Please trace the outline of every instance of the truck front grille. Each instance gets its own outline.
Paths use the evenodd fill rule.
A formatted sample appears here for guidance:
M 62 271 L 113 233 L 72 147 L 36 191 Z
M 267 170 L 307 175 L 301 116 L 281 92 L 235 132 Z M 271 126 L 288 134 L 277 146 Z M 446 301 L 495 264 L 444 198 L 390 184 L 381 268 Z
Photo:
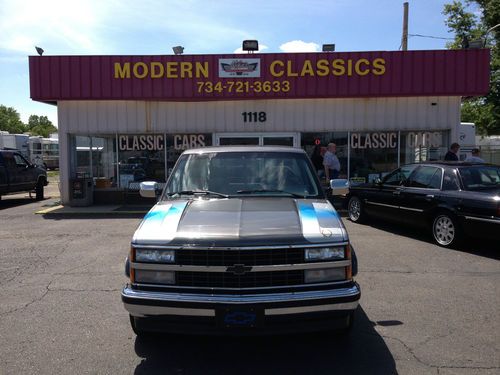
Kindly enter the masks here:
M 220 250 L 198 249 L 182 249 L 177 252 L 176 257 L 176 263 L 183 265 L 216 266 L 231 266 L 235 264 L 243 264 L 248 266 L 265 265 L 290 264 L 304 263 L 304 249 L 270 249 L 248 250 Z
M 180 286 L 199 287 L 224 288 L 247 288 L 270 287 L 288 286 L 293 285 L 299 285 L 304 283 L 304 272 L 301 270 L 293 270 L 289 271 L 263 272 L 250 272 L 243 275 L 235 275 L 229 272 L 222 273 L 206 272 L 187 272 L 185 271 L 177 272 L 177 281 L 176 285 Z

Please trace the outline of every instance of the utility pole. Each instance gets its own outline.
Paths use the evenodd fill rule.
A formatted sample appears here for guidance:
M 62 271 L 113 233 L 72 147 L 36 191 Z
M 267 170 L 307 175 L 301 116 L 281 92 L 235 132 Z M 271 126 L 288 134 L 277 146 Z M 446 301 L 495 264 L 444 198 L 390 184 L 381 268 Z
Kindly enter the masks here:
M 402 38 L 401 47 L 402 45 L 402 50 L 405 51 L 408 49 L 408 20 L 409 4 L 408 2 L 404 2 L 403 6 L 404 6 L 403 28 Z

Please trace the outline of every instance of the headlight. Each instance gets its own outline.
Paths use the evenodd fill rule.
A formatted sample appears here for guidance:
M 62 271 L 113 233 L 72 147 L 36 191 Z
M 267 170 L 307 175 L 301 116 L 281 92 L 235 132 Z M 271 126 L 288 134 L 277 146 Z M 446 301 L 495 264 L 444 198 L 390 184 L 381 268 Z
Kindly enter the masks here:
M 138 283 L 166 284 L 175 284 L 175 273 L 171 271 L 158 271 L 137 269 L 135 271 L 135 282 Z
M 344 247 L 330 247 L 326 248 L 317 248 L 305 249 L 305 261 L 316 261 L 329 260 L 344 259 L 345 255 L 345 251 Z
M 332 281 L 337 281 L 346 279 L 345 267 L 338 268 L 318 269 L 310 270 L 306 270 L 304 274 L 305 282 L 308 283 L 312 283 Z
M 173 263 L 175 260 L 175 254 L 174 250 L 165 250 L 143 249 L 136 249 L 135 256 L 135 261 L 140 262 L 163 263 Z

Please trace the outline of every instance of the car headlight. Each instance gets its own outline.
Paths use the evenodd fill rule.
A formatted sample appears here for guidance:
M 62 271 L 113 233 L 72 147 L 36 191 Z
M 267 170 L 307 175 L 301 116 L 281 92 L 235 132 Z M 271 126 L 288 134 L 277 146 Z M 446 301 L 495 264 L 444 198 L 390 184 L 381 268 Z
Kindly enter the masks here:
M 175 250 L 167 250 L 145 249 L 135 249 L 135 261 L 140 262 L 163 263 L 173 263 L 175 260 Z
M 135 269 L 135 282 L 138 283 L 166 284 L 175 284 L 175 272 L 169 271 L 159 271 L 149 270 Z
M 345 247 L 327 247 L 325 248 L 315 248 L 305 249 L 305 261 L 319 261 L 328 260 L 345 259 Z
M 318 269 L 308 270 L 304 271 L 304 279 L 306 283 L 312 283 L 332 281 L 336 281 L 345 280 L 346 276 L 345 267 L 341 267 L 337 268 Z

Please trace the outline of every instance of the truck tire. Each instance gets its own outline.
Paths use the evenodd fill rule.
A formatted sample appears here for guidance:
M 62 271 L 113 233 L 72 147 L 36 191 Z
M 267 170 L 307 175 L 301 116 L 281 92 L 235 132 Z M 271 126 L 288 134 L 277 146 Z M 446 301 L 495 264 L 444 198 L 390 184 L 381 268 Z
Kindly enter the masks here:
M 38 200 L 39 201 L 44 199 L 44 183 L 43 179 L 40 178 L 37 183 L 36 187 L 35 188 L 36 196 L 36 200 Z

